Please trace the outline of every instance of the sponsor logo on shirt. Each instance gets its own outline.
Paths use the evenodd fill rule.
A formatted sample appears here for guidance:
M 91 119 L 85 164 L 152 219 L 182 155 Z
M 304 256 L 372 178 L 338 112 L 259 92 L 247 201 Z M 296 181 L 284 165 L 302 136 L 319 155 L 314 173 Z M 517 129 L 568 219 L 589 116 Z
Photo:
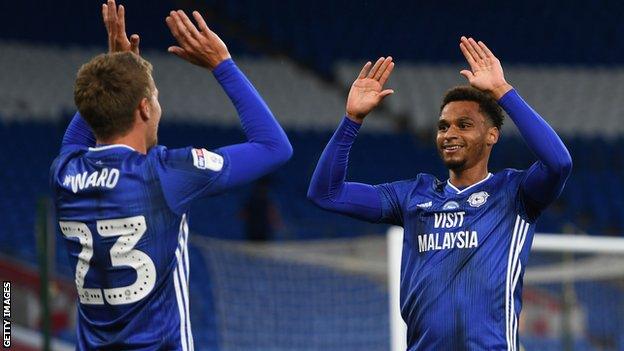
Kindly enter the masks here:
M 471 207 L 479 207 L 485 203 L 486 203 L 487 199 L 489 196 L 488 192 L 482 191 L 480 192 L 474 193 L 470 195 L 469 199 L 467 201 Z
M 222 156 L 218 154 L 214 153 L 202 148 L 203 149 L 192 149 L 191 151 L 193 158 L 193 163 L 195 167 L 199 169 L 215 171 L 215 172 L 220 171 L 223 167 L 224 160 Z
M 436 232 L 420 234 L 417 237 L 419 252 L 424 252 L 455 249 L 469 249 L 478 247 L 479 241 L 477 231 L 463 228 L 466 212 L 464 211 L 446 212 L 434 213 L 434 221 L 433 225 Z

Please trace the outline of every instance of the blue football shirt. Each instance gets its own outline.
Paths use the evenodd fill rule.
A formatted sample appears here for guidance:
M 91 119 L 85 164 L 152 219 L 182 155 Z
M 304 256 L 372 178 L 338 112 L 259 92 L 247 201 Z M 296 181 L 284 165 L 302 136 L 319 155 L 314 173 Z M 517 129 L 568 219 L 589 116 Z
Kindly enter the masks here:
M 508 169 L 492 175 L 469 187 L 460 190 L 448 182 L 441 182 L 431 175 L 419 174 L 415 179 L 385 184 L 377 186 L 382 199 L 382 221 L 404 226 L 404 238 L 402 255 L 400 299 L 402 316 L 408 325 L 408 350 L 518 350 L 518 319 L 521 309 L 522 278 L 531 246 L 538 211 L 525 204 L 521 197 L 520 185 L 528 172 Z
M 193 342 L 190 323 L 188 286 L 189 274 L 187 210 L 194 199 L 223 191 L 230 167 L 227 156 L 196 148 L 171 149 L 161 146 L 152 147 L 145 156 L 124 145 L 110 145 L 92 148 L 82 147 L 67 148 L 54 162 L 51 169 L 51 180 L 59 225 L 66 242 L 79 296 L 78 313 L 78 350 L 118 349 L 147 350 L 193 350 Z

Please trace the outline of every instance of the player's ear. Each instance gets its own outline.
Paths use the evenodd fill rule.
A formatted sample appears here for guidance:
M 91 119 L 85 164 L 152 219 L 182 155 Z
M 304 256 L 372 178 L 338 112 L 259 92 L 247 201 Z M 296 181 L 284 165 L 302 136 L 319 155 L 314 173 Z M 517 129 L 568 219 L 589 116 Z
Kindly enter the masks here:
M 140 116 L 143 121 L 146 122 L 150 119 L 150 107 L 149 102 L 147 98 L 143 98 L 139 103 L 138 107 L 137 108 Z
M 492 145 L 496 144 L 499 138 L 500 134 L 499 128 L 493 126 L 489 128 L 488 127 L 487 138 L 487 144 L 491 146 Z

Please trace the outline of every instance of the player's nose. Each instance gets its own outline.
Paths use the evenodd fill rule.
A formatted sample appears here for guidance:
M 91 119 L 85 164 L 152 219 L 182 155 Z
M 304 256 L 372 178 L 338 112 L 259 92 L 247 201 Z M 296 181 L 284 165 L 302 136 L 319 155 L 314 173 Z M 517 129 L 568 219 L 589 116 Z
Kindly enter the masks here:
M 449 126 L 442 137 L 446 140 L 458 139 L 458 135 L 457 128 L 454 126 Z

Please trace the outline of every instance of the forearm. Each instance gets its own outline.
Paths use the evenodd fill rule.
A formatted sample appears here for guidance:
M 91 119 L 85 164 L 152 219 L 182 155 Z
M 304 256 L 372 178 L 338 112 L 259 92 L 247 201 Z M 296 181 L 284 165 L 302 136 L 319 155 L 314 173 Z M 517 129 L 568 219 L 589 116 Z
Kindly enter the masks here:
M 327 210 L 344 214 L 368 221 L 376 222 L 380 220 L 382 213 L 381 199 L 378 190 L 374 186 L 358 183 L 345 182 L 349 152 L 359 130 L 360 125 L 345 117 L 327 145 L 320 158 L 311 180 L 307 195 L 310 200 L 318 206 Z
M 250 82 L 231 59 L 222 62 L 214 69 L 213 74 L 234 105 L 237 111 L 241 122 L 242 128 L 247 138 L 249 143 L 257 143 L 273 151 L 276 155 L 288 159 L 292 153 L 292 148 L 285 133 L 262 98 Z
M 538 158 L 538 162 L 530 168 L 526 179 L 523 185 L 523 190 L 526 195 L 540 205 L 545 206 L 556 198 L 561 191 L 571 171 L 572 161 L 569 153 L 562 141 L 556 133 L 539 114 L 535 111 L 519 96 L 515 90 L 510 90 L 498 102 L 509 115 L 517 127 L 529 148 Z
M 248 139 L 246 143 L 228 146 L 220 148 L 219 152 L 226 154 L 231 163 L 230 175 L 228 185 L 233 186 L 251 181 L 274 170 L 288 160 L 292 154 L 292 147 L 285 133 L 266 104 L 253 86 L 230 58 L 220 64 L 214 69 L 213 74 L 233 103 L 239 115 L 243 131 Z
M 93 147 L 96 143 L 96 139 L 90 127 L 82 117 L 78 111 L 76 113 L 71 121 L 68 126 L 63 137 L 62 142 L 61 149 L 71 146 Z

